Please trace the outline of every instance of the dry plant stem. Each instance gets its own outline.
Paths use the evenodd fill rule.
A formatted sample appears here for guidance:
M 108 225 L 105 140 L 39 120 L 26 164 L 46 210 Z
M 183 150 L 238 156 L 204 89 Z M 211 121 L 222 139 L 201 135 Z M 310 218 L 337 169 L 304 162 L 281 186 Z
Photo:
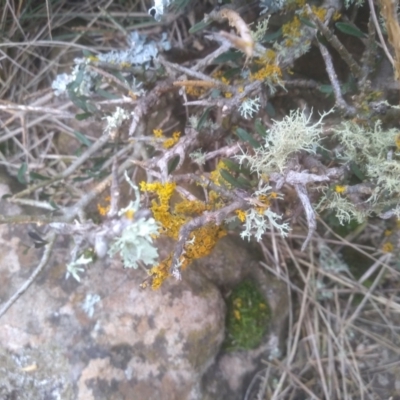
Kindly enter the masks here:
M 363 295 L 367 295 L 368 291 L 365 287 L 361 285 L 357 282 L 355 282 L 341 275 L 338 275 L 334 273 L 320 269 L 320 274 L 329 278 L 333 281 L 341 284 L 346 287 L 351 288 L 357 292 Z M 378 303 L 385 306 L 396 312 L 400 312 L 400 304 L 391 302 L 389 304 L 389 299 L 382 296 L 372 295 L 374 294 L 369 294 L 371 298 Z M 307 262 L 303 260 L 299 259 L 299 263 L 309 268 L 314 268 L 314 266 Z
M 51 211 L 55 211 L 55 209 L 50 203 L 42 201 L 29 199 L 19 199 L 8 198 L 7 201 L 11 203 L 20 205 L 25 206 L 29 206 L 47 210 Z
M 253 56 L 254 46 L 255 45 L 250 30 L 247 25 L 241 17 L 237 12 L 231 9 L 227 8 L 222 8 L 218 10 L 214 10 L 209 14 L 205 17 L 205 21 L 210 19 L 219 22 L 223 22 L 223 20 L 227 19 L 230 26 L 235 27 L 237 32 L 238 32 L 239 36 L 236 36 L 223 31 L 219 33 L 227 39 L 227 40 L 231 42 L 233 46 L 237 48 L 246 54 L 248 60 Z
M 112 179 L 110 191 L 110 195 L 111 199 L 110 204 L 110 209 L 107 215 L 109 218 L 113 218 L 118 212 L 118 206 L 120 194 L 119 186 L 118 181 L 118 169 L 117 158 L 114 158 L 112 166 L 111 179 Z
M 227 40 L 223 39 L 222 38 L 223 42 L 222 45 L 216 50 L 199 61 L 196 65 L 191 68 L 192 71 L 198 71 L 202 70 L 206 67 L 213 62 L 213 60 L 230 49 L 230 44 Z M 213 36 L 210 35 L 205 37 L 207 39 L 216 40 Z
M 94 71 L 100 75 L 101 75 L 109 80 L 113 82 L 117 85 L 126 90 L 129 92 L 131 89 L 128 85 L 123 82 L 115 77 L 114 75 L 103 70 L 102 69 L 90 64 L 87 65 L 87 66 L 90 70 Z
M 16 194 L 11 198 L 15 199 L 20 198 L 28 195 L 41 188 L 58 181 L 66 178 L 74 172 L 85 162 L 94 154 L 104 146 L 108 142 L 110 138 L 110 134 L 104 134 L 84 153 L 77 159 L 64 171 L 59 175 L 48 180 L 31 186 L 24 190 Z
M 52 222 L 62 222 L 65 220 L 61 217 L 50 217 L 52 218 L 41 216 L 23 215 L 19 215 L 5 216 L 0 214 L 0 224 L 29 224 L 34 223 L 40 225 L 44 225 L 48 224 Z
M 330 400 L 329 390 L 327 386 L 326 380 L 324 372 L 319 354 L 319 344 L 316 343 L 316 338 L 319 335 L 320 329 L 313 329 L 313 325 L 311 322 L 310 318 L 305 318 L 305 326 L 308 333 L 308 337 L 312 347 L 311 358 L 314 358 L 316 360 L 319 376 L 321 380 L 321 385 L 323 389 L 325 398 Z M 316 317 L 315 322 L 317 323 L 318 319 Z M 312 357 L 313 353 L 315 357 Z
M 205 156 L 205 160 L 207 161 L 213 159 L 217 157 L 225 156 L 226 157 L 230 157 L 238 153 L 241 149 L 240 145 L 241 144 L 237 143 L 231 146 L 228 146 L 222 147 L 219 149 L 214 151 L 208 152 Z
M 112 176 L 110 175 L 94 187 L 89 193 L 85 195 L 73 206 L 65 210 L 65 218 L 69 221 L 73 220 L 76 216 L 86 208 L 88 204 L 101 194 L 107 187 L 111 185 L 112 180 Z M 119 166 L 118 171 L 118 176 L 122 176 L 123 173 L 130 168 L 132 164 L 132 160 L 127 160 Z
M 57 237 L 56 233 L 51 233 L 48 239 L 48 244 L 46 244 L 42 257 L 38 265 L 35 269 L 31 275 L 17 291 L 13 295 L 8 301 L 1 306 L 0 311 L 0 319 L 12 305 L 29 287 L 35 279 L 47 264 L 50 258 L 54 243 Z
M 343 244 L 347 246 L 352 248 L 370 259 L 375 262 L 380 263 L 384 266 L 389 269 L 390 272 L 398 277 L 400 277 L 400 273 L 394 269 L 388 264 L 381 261 L 361 249 L 361 246 L 356 245 L 346 240 L 337 234 L 327 225 L 323 219 L 319 218 L 319 222 L 334 236 Z
M 193 71 L 192 69 L 179 65 L 180 64 L 171 63 L 159 57 L 158 60 L 163 66 L 169 69 L 175 70 L 184 74 L 192 77 L 197 79 L 201 81 L 210 82 L 208 83 L 227 91 L 231 91 L 235 89 L 230 86 L 225 84 L 217 79 L 211 78 L 207 75 L 197 71 Z
M 220 194 L 226 198 L 236 201 L 239 199 L 245 199 L 242 193 L 237 190 L 233 191 L 225 189 L 222 187 L 215 184 L 206 177 L 197 175 L 192 173 L 181 175 L 176 175 L 172 176 L 173 180 L 177 182 L 185 181 L 189 182 L 193 181 L 199 183 L 200 185 L 210 189 Z M 250 197 L 247 193 L 243 193 L 246 195 L 250 198 Z
M 228 99 L 224 98 L 213 100 L 199 100 L 187 102 L 184 103 L 185 106 L 190 105 L 194 106 L 196 105 L 209 107 L 212 106 L 216 106 L 223 109 L 223 112 L 227 114 L 234 109 L 239 107 L 243 99 L 251 94 L 252 92 L 257 93 L 261 90 L 262 85 L 262 81 L 255 81 L 245 86 L 244 91 L 238 94 L 235 88 L 232 92 L 237 94 L 234 97 Z
M 178 170 L 183 164 L 185 160 L 187 155 L 190 154 L 190 150 L 195 147 L 198 143 L 198 138 L 199 132 L 192 128 L 185 128 L 185 134 L 177 144 L 157 158 L 148 161 L 146 169 L 151 169 L 157 166 L 161 172 L 162 178 L 164 182 L 168 180 L 168 162 L 174 158 L 174 157 L 179 156 L 179 162 L 176 168 Z
M 61 111 L 55 108 L 41 107 L 13 104 L 9 103 L 5 105 L 0 105 L 0 111 L 13 112 L 13 111 L 30 112 L 38 113 L 56 116 L 60 118 L 69 119 L 74 119 L 75 115 L 72 113 Z
M 296 184 L 294 187 L 299 198 L 302 204 L 306 214 L 308 228 L 308 232 L 307 237 L 301 248 L 303 252 L 310 241 L 316 229 L 317 224 L 316 223 L 316 215 L 309 198 L 305 185 L 300 184 Z
M 367 81 L 369 75 L 374 69 L 374 65 L 377 55 L 377 46 L 375 41 L 376 39 L 375 28 L 372 16 L 370 16 L 368 24 L 368 36 L 366 44 L 366 48 L 363 55 L 361 59 L 362 69 L 362 76 L 360 80 L 360 86 L 363 91 L 363 87 Z
M 345 114 L 350 115 L 355 115 L 356 111 L 353 107 L 347 105 L 342 96 L 341 90 L 333 64 L 332 59 L 326 47 L 319 42 L 318 41 L 318 46 L 325 63 L 327 73 L 332 86 L 336 102 L 336 104 Z
M 296 384 L 296 385 L 306 392 L 312 399 L 316 400 L 320 400 L 320 398 L 314 393 L 298 378 L 297 374 L 294 374 L 287 365 L 277 360 L 275 360 L 276 365 L 274 365 L 283 371 L 281 379 L 278 385 L 279 385 L 282 380 L 283 376 L 286 379 L 287 374 Z M 272 397 L 271 400 L 277 400 L 281 398 L 279 392 L 277 393 L 278 388 L 276 388 Z M 262 362 L 268 365 L 270 364 L 268 361 L 263 360 Z
M 346 330 L 348 326 L 359 314 L 364 307 L 366 303 L 370 298 L 375 289 L 380 282 L 382 277 L 385 272 L 385 267 L 382 267 L 380 271 L 374 280 L 373 284 L 370 287 L 360 303 L 355 310 L 352 315 L 348 318 L 343 326 L 343 330 Z
M 373 0 L 368 0 L 368 1 L 370 8 L 371 14 L 375 27 L 377 33 L 380 40 L 382 46 L 387 57 L 391 63 L 394 68 L 395 63 L 393 58 L 389 50 L 386 45 L 380 26 L 375 10 L 375 8 Z
M 329 43 L 336 49 L 339 54 L 349 67 L 352 73 L 356 78 L 360 78 L 362 75 L 362 71 L 360 67 L 357 63 L 352 56 L 338 39 L 331 31 L 329 28 L 324 25 L 321 21 L 312 11 L 309 5 L 310 4 L 306 4 L 306 9 L 308 14 L 312 21 L 316 24 L 318 28 L 323 34 Z
M 217 86 L 212 82 L 197 80 L 184 80 L 182 81 L 176 81 L 172 84 L 175 86 L 184 87 L 198 87 L 213 88 Z
M 133 136 L 135 134 L 139 124 L 142 119 L 149 113 L 150 109 L 156 105 L 159 101 L 162 95 L 167 92 L 172 90 L 176 90 L 177 88 L 173 86 L 173 79 L 169 79 L 163 82 L 162 82 L 156 86 L 149 92 L 143 97 L 139 99 L 132 115 L 132 119 L 131 124 L 129 130 L 129 136 Z
M 296 353 L 301 331 L 302 322 L 304 318 L 306 311 L 306 306 L 308 298 L 308 288 L 310 280 L 311 269 L 309 269 L 307 277 L 305 281 L 305 286 L 301 302 L 300 313 L 298 320 L 298 323 L 296 327 L 296 331 L 293 340 L 291 344 L 291 350 L 286 359 L 285 364 L 286 366 L 290 366 L 294 359 Z M 278 400 L 279 392 L 282 388 L 287 376 L 289 373 L 288 369 L 284 368 L 282 375 L 278 383 L 271 399 L 272 400 Z M 315 396 L 313 393 L 309 393 L 310 395 Z M 297 269 L 300 269 L 299 265 Z
M 397 11 L 398 3 L 392 0 L 380 0 L 383 18 L 385 19 L 387 32 L 388 32 L 389 41 L 392 46 L 394 50 L 395 55 L 394 62 L 393 66 L 395 71 L 395 79 L 398 81 L 400 77 L 400 27 L 397 15 Z

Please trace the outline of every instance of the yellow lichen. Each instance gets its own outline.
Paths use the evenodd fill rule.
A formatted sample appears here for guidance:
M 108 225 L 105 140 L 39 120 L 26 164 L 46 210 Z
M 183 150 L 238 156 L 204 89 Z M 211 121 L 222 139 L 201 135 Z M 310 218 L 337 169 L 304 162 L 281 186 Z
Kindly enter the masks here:
M 140 187 L 142 191 L 147 191 L 155 193 L 159 199 L 153 200 L 150 207 L 153 214 L 154 219 L 161 224 L 161 232 L 174 239 L 178 240 L 180 230 L 190 219 L 214 208 L 214 204 L 210 202 L 209 204 L 199 201 L 182 200 L 173 207 L 170 204 L 170 200 L 176 188 L 176 184 L 169 182 L 163 184 L 159 182 L 151 183 L 140 182 Z M 219 239 L 227 234 L 224 228 L 213 223 L 209 223 L 193 231 L 190 236 L 187 243 L 184 247 L 184 251 L 179 261 L 181 269 L 184 269 L 195 259 L 203 257 L 210 253 Z M 150 270 L 150 274 L 152 278 L 152 288 L 157 289 L 169 275 L 172 259 L 172 254 L 168 258 Z
M 397 150 L 400 150 L 400 134 L 398 134 L 395 139 L 395 143 Z
M 238 218 L 241 222 L 245 222 L 246 218 L 246 212 L 242 210 L 239 209 L 235 211 L 236 214 Z
M 154 129 L 153 131 L 153 135 L 157 138 L 163 138 L 163 130 L 161 129 Z
M 133 220 L 134 214 L 135 214 L 134 210 L 130 209 L 126 211 L 125 214 L 124 214 L 127 219 L 132 220 Z
M 385 253 L 389 253 L 393 252 L 394 247 L 392 243 L 388 242 L 384 244 L 383 243 L 382 250 Z
M 112 197 L 108 196 L 104 199 L 107 204 L 104 205 L 99 203 L 98 205 L 97 203 L 97 209 L 100 215 L 103 216 L 107 215 L 110 209 L 110 202 L 111 198 Z
M 312 11 L 317 18 L 323 22 L 324 22 L 326 16 L 326 12 L 327 12 L 325 8 L 321 7 L 317 7 L 314 5 L 312 6 L 311 7 Z
M 177 131 L 175 133 L 174 131 L 172 138 L 169 138 L 164 141 L 163 146 L 163 147 L 167 149 L 172 147 L 179 141 L 180 135 L 181 133 Z
M 282 26 L 282 32 L 284 37 L 291 38 L 296 38 L 300 37 L 301 27 L 301 23 L 300 19 L 296 16 L 295 16 L 292 21 L 289 22 L 283 25 Z
M 282 76 L 282 72 L 279 66 L 275 64 L 266 63 L 261 69 L 256 72 L 251 74 L 250 77 L 252 81 L 256 80 L 263 81 L 267 79 L 269 79 L 275 82 L 279 81 L 279 80 Z
M 346 192 L 347 188 L 347 186 L 340 185 L 336 185 L 334 191 L 337 193 L 342 194 Z

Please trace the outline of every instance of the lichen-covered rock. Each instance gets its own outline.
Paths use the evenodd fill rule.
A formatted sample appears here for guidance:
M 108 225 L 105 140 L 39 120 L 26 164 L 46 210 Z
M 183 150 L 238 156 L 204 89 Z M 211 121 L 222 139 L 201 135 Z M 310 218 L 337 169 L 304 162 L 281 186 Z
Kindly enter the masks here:
M 0 357 L 0 398 L 36 399 L 129 400 L 200 399 L 200 379 L 217 354 L 224 337 L 225 304 L 217 288 L 200 274 L 189 268 L 180 282 L 170 279 L 158 290 L 142 290 L 139 285 L 144 276 L 138 271 L 124 269 L 118 261 L 110 264 L 98 263 L 90 267 L 80 283 L 65 277 L 65 265 L 69 252 L 60 238 L 56 246 L 52 260 L 34 283 L 0 320 L 0 343 L 2 350 Z M 4 225 L 0 227 L 0 245 L 4 251 L 0 262 L 0 274 L 3 278 L 0 290 L 0 302 L 6 301 L 26 279 L 38 263 L 40 250 L 32 249 L 24 255 L 29 239 L 26 226 L 8 227 Z

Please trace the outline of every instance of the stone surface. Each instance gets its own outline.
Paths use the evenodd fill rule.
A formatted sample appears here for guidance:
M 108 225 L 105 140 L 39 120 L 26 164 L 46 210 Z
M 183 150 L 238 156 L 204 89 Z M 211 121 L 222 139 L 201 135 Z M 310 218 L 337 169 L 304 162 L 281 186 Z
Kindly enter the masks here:
M 99 262 L 87 268 L 80 283 L 71 278 L 65 279 L 65 265 L 69 259 L 69 241 L 65 238 L 58 238 L 51 260 L 32 285 L 0 320 L 0 399 L 15 399 L 142 400 L 197 400 L 241 399 L 250 379 L 260 366 L 260 358 L 278 347 L 281 324 L 277 328 L 272 322 L 272 329 L 259 348 L 248 352 L 222 353 L 220 348 L 224 338 L 225 316 L 224 294 L 247 276 L 255 278 L 265 296 L 272 304 L 272 311 L 285 304 L 276 300 L 277 293 L 286 293 L 277 282 L 266 276 L 255 261 L 257 255 L 238 239 L 227 237 L 220 242 L 211 256 L 199 261 L 184 272 L 182 281 L 169 280 L 157 291 L 139 289 L 145 275 L 143 271 L 124 269 L 119 261 Z M 38 264 L 43 250 L 34 248 L 27 231 L 33 227 L 24 225 L 0 225 L 0 274 L 2 282 L 0 286 L 0 305 L 9 299 L 26 280 Z M 19 208 L 0 201 L 0 212 L 10 214 L 20 213 Z M 167 253 L 168 243 L 162 243 L 161 253 Z
M 118 262 L 94 265 L 90 268 L 80 284 L 70 279 L 65 280 L 65 261 L 69 253 L 59 244 L 52 261 L 32 286 L 9 310 L 1 319 L 0 340 L 3 350 L 0 359 L 0 368 L 4 372 L 0 377 L 0 392 L 4 398 L 33 399 L 164 399 L 199 399 L 199 380 L 216 355 L 224 336 L 225 304 L 217 288 L 203 277 L 190 270 L 184 274 L 182 282 L 168 281 L 159 291 L 141 290 L 139 285 L 143 276 L 139 271 L 124 270 Z M 1 259 L 0 266 L 2 281 L 0 296 L 2 302 L 9 298 L 28 276 L 38 261 L 39 250 L 30 249 L 30 256 L 23 256 L 24 244 L 30 241 L 21 226 L 14 228 L 0 226 L 0 245 L 7 243 L 7 256 Z M 29 395 L 31 388 L 36 386 L 42 390 Z M 46 375 L 48 380 L 46 385 L 41 383 Z

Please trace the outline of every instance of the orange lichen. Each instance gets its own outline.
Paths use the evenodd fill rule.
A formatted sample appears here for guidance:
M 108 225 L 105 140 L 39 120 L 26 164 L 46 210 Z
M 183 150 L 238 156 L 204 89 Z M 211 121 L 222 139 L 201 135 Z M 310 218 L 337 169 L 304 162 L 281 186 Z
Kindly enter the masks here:
M 141 190 L 155 193 L 159 200 L 153 200 L 150 207 L 155 220 L 161 224 L 161 232 L 174 239 L 178 240 L 180 229 L 192 218 L 202 215 L 202 213 L 213 209 L 215 204 L 198 201 L 183 200 L 172 207 L 170 201 L 177 184 L 169 182 L 163 184 L 159 182 L 151 183 L 142 182 L 140 185 Z M 203 257 L 209 254 L 219 239 L 227 234 L 224 228 L 213 223 L 209 223 L 193 231 L 184 247 L 184 251 L 179 261 L 181 269 L 184 269 L 195 259 Z M 169 255 L 166 259 L 150 270 L 152 281 L 151 287 L 156 290 L 168 276 L 169 278 L 172 259 L 172 255 Z

